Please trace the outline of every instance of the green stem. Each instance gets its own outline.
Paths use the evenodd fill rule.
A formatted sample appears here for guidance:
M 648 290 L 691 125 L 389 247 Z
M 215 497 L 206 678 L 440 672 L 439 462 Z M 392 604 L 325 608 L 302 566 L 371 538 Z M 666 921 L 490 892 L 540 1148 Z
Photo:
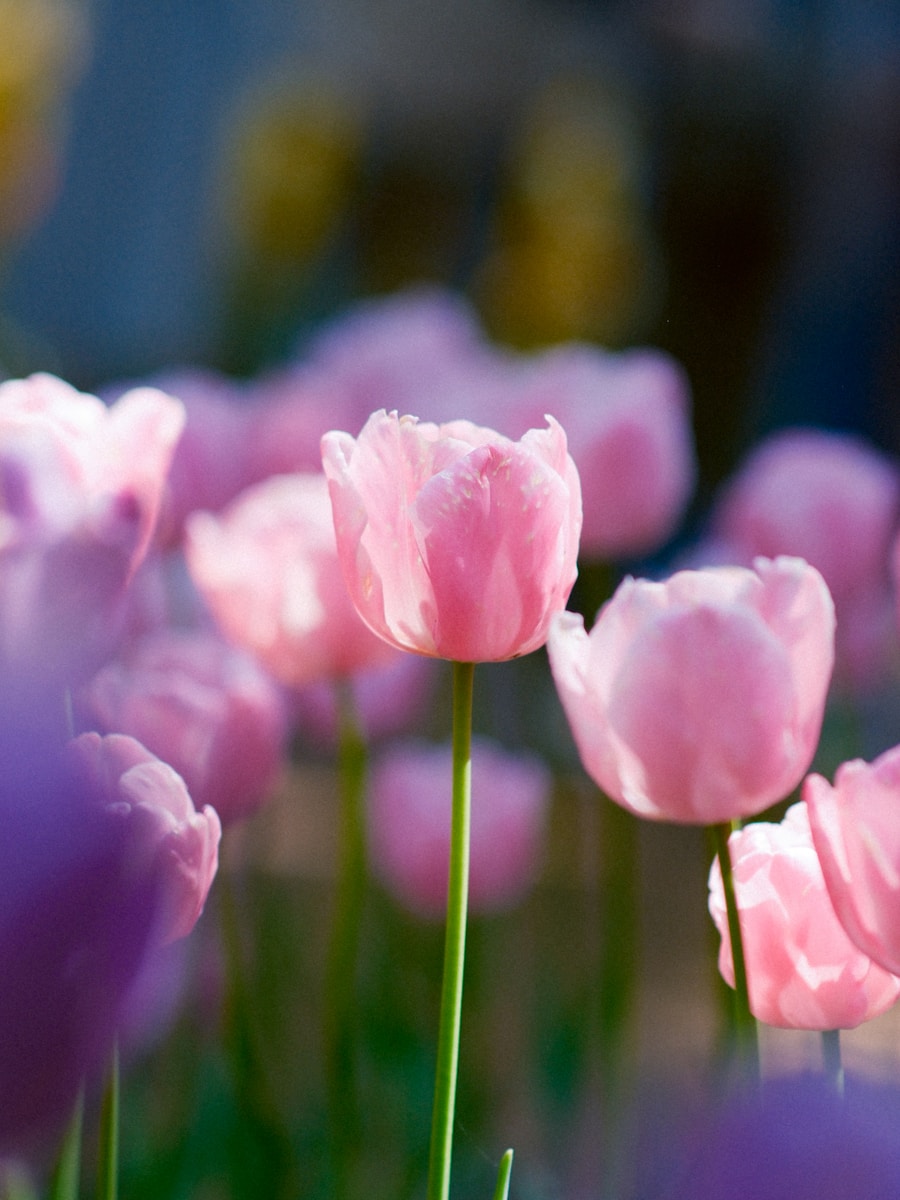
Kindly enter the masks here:
M 84 1105 L 84 1088 L 83 1085 L 78 1094 L 70 1121 L 61 1144 L 60 1151 L 50 1184 L 49 1200 L 77 1200 L 80 1174 Z
M 118 1192 L 119 1126 L 120 1094 L 120 1071 L 118 1042 L 115 1041 L 113 1048 L 107 1084 L 102 1106 L 100 1124 L 99 1165 L 97 1187 L 97 1200 L 117 1200 Z
M 720 823 L 712 827 L 722 878 L 735 980 L 733 1013 L 735 1038 L 740 1059 L 754 1080 L 758 1081 L 760 1077 L 759 1053 L 757 1024 L 750 1009 L 748 984 L 742 932 L 736 898 L 729 845 L 729 836 L 733 827 L 728 823 Z
M 471 791 L 471 737 L 474 664 L 453 662 L 453 765 L 451 837 L 443 977 L 430 1154 L 427 1200 L 448 1200 L 451 1162 L 460 1030 L 468 892 Z
M 364 803 L 367 763 L 367 748 L 359 727 L 350 682 L 346 680 L 338 684 L 339 739 L 338 754 L 339 795 L 339 836 L 336 898 L 326 970 L 324 1041 L 337 1196 L 345 1190 L 341 1183 L 347 1167 L 349 1152 L 358 1134 L 359 1116 L 356 1103 L 353 1029 L 357 1003 L 355 982 L 367 872 Z
M 832 1083 L 836 1094 L 842 1098 L 844 1094 L 844 1071 L 842 1061 L 840 1038 L 840 1031 L 836 1029 L 822 1032 L 822 1041 L 823 1063 L 826 1074 Z
M 497 1183 L 494 1194 L 494 1200 L 507 1200 L 509 1191 L 510 1179 L 513 1160 L 513 1149 L 508 1149 L 502 1157 L 498 1173 Z

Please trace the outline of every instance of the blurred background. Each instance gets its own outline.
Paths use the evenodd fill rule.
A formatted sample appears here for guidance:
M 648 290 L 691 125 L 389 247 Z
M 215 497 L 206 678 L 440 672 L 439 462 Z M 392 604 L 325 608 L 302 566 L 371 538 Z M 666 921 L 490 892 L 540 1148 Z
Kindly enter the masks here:
M 496 338 L 526 347 L 577 337 L 610 346 L 657 344 L 683 361 L 692 384 L 703 485 L 716 483 L 760 432 L 795 421 L 861 430 L 887 449 L 897 448 L 900 119 L 900 5 L 888 2 L 742 0 L 631 4 L 609 0 L 464 0 L 440 7 L 407 0 L 127 0 L 0 0 L 0 360 L 11 375 L 49 366 L 83 388 L 185 362 L 248 373 L 291 352 L 307 327 L 353 300 L 427 278 L 466 291 Z

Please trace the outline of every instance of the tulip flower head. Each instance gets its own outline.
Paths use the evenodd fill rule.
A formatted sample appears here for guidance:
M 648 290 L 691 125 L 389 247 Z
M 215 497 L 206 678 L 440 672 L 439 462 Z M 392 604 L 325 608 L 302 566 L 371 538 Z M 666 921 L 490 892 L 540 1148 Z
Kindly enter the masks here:
M 275 678 L 292 688 L 323 680 L 333 680 L 389 660 L 390 650 L 362 623 L 349 598 L 338 559 L 327 485 L 322 474 L 276 476 L 244 491 L 222 514 L 196 513 L 188 521 L 185 549 L 191 576 L 227 639 L 254 654 Z
M 287 721 L 281 691 L 254 659 L 212 633 L 160 630 L 136 641 L 123 658 L 110 662 L 81 690 L 76 701 L 86 727 L 106 732 L 129 734 L 181 774 L 197 809 L 213 806 L 225 825 L 251 815 L 266 801 L 282 766 Z
M 589 635 L 578 614 L 559 613 L 551 627 L 548 649 L 553 676 L 585 768 L 604 793 L 637 815 L 653 819 L 709 824 L 757 814 L 790 793 L 808 769 L 818 741 L 833 660 L 834 613 L 830 595 L 819 573 L 801 560 L 784 558 L 757 561 L 753 569 L 723 567 L 677 573 L 664 583 L 627 578 L 600 612 Z
M 757 556 L 792 555 L 802 557 L 820 571 L 834 599 L 837 615 L 836 642 L 836 676 L 859 690 L 883 679 L 886 665 L 896 653 L 896 632 L 890 582 L 890 548 L 900 510 L 900 471 L 896 462 L 858 437 L 811 428 L 797 428 L 775 434 L 760 445 L 723 490 L 713 514 L 713 537 L 729 562 L 748 566 Z
M 900 997 L 900 981 L 852 944 L 831 903 L 813 841 L 806 806 L 799 802 L 791 807 L 780 824 L 755 822 L 730 835 L 729 846 L 746 963 L 751 1012 L 760 1020 L 773 1026 L 822 1031 L 853 1027 L 886 1011 Z M 721 872 L 716 858 L 710 873 L 710 912 L 722 938 L 719 961 L 721 975 L 733 988 L 734 974 Z
M 197 812 L 182 778 L 130 736 L 116 734 L 103 737 L 93 732 L 77 737 L 69 747 L 77 769 L 90 783 L 91 789 L 113 819 L 123 822 L 127 831 L 132 873 L 155 879 L 157 894 L 156 943 L 163 946 L 190 933 L 201 913 L 217 869 L 221 824 L 216 811 L 208 806 Z
M 854 945 L 888 970 L 900 975 L 900 775 L 900 747 L 894 747 L 869 764 L 857 759 L 839 766 L 833 787 L 823 776 L 812 774 L 804 781 L 803 796 L 808 809 L 813 838 L 831 899 L 842 923 Z
M 574 582 L 581 522 L 581 487 L 560 426 L 551 417 L 545 430 L 529 430 L 518 443 L 465 421 L 434 425 L 380 411 L 371 416 L 357 439 L 339 431 L 326 434 L 322 443 L 323 462 L 330 489 L 339 556 L 347 586 L 360 615 L 374 632 L 397 648 L 462 662 L 501 661 L 534 651 L 545 642 L 551 617 L 564 606 Z
M 53 688 L 82 681 L 113 649 L 125 588 L 146 552 L 157 518 L 167 473 L 185 416 L 180 402 L 152 388 L 134 389 L 110 407 L 47 374 L 0 384 L 0 660 L 5 685 L 14 677 L 42 676 Z
M 79 1086 L 103 1065 L 133 986 L 151 952 L 190 931 L 204 903 L 216 865 L 219 825 L 213 810 L 196 813 L 181 779 L 131 738 L 88 734 L 63 748 L 23 737 L 15 760 L 5 757 L 0 786 L 0 1060 L 0 1157 L 33 1154 L 70 1114 Z

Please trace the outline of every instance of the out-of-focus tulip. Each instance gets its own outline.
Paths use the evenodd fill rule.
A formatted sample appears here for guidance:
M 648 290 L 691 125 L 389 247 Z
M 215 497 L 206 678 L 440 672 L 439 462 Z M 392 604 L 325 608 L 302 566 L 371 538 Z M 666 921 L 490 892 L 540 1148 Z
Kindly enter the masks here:
M 159 631 L 133 644 L 124 658 L 107 664 L 78 695 L 78 709 L 86 728 L 131 735 L 181 774 L 197 809 L 212 805 L 225 825 L 253 814 L 268 797 L 282 766 L 287 723 L 281 691 L 252 658 L 208 632 Z
M 440 664 L 434 660 L 396 650 L 385 664 L 356 672 L 349 681 L 356 716 L 367 742 L 408 732 L 428 709 L 428 703 L 433 693 Z M 291 697 L 291 709 L 298 734 L 307 742 L 333 748 L 338 739 L 339 711 L 335 688 L 323 680 L 297 690 Z
M 802 794 L 808 809 L 813 838 L 831 899 L 844 928 L 857 947 L 890 971 L 900 974 L 900 769 L 900 747 L 894 747 L 869 764 L 858 759 L 839 766 L 833 787 L 820 774 L 807 776 Z
M 181 403 L 157 390 L 140 388 L 126 394 L 111 408 L 49 375 L 0 383 L 0 653 L 5 687 L 29 678 L 48 679 L 50 687 L 77 682 L 98 665 L 113 647 L 126 585 L 145 554 L 158 515 L 166 474 L 185 418 Z
M 821 1200 L 882 1200 L 900 1194 L 900 1144 L 895 1134 L 900 1116 L 900 1090 L 895 1082 L 848 1075 L 843 1096 L 837 1096 L 831 1082 L 820 1072 L 777 1076 L 764 1081 L 761 1090 L 743 1091 L 707 1106 L 692 1118 L 690 1136 L 673 1141 L 659 1136 L 640 1164 L 649 1181 L 639 1194 L 650 1200 Z
M 551 616 L 564 607 L 575 578 L 581 519 L 580 483 L 561 427 L 551 417 L 545 430 L 529 430 L 518 443 L 462 420 L 439 426 L 381 411 L 372 415 L 357 439 L 339 431 L 324 435 L 323 461 L 331 492 L 338 551 L 348 589 L 361 616 L 377 634 L 399 649 L 460 661 L 500 661 L 533 651 L 544 643 Z
M 551 412 L 566 429 L 569 449 L 582 481 L 584 520 L 581 538 L 581 554 L 607 560 L 641 555 L 658 549 L 673 533 L 691 496 L 696 476 L 696 461 L 690 424 L 688 383 L 679 365 L 661 352 L 641 349 L 613 355 L 582 344 L 559 347 L 543 353 L 512 374 L 509 386 L 509 418 L 517 428 Z
M 429 918 L 441 918 L 446 907 L 451 828 L 452 747 L 415 741 L 399 743 L 384 752 L 373 768 L 369 801 L 369 840 L 374 870 L 391 893 L 414 912 Z M 541 761 L 530 755 L 509 753 L 487 740 L 475 738 L 472 748 L 472 798 L 470 847 L 469 902 L 473 911 L 489 912 L 507 907 L 519 900 L 535 880 L 552 778 Z
M 360 428 L 370 410 L 361 412 L 355 399 L 346 393 L 339 378 L 332 378 L 328 372 L 308 368 L 305 364 L 293 364 L 261 374 L 253 382 L 250 389 L 252 432 L 246 451 L 249 457 L 250 483 L 259 482 L 274 475 L 319 472 L 321 468 L 321 438 L 330 428 Z
M 209 371 L 183 370 L 159 377 L 155 382 L 167 393 L 178 397 L 185 405 L 186 423 L 171 464 L 160 522 L 159 541 L 167 545 L 180 540 L 188 514 L 198 510 L 219 511 L 255 479 L 248 462 L 253 442 L 253 411 L 244 386 L 228 378 Z
M 888 1010 L 900 995 L 900 979 L 883 969 L 851 942 L 832 905 L 813 842 L 806 806 L 801 803 L 791 806 L 781 823 L 752 822 L 728 838 L 745 955 L 751 1012 L 757 1019 L 774 1026 L 812 1030 L 851 1028 Z M 721 976 L 734 987 L 734 971 L 721 873 L 716 859 L 710 873 L 710 912 L 722 938 L 719 959 Z
M 188 521 L 185 550 L 192 577 L 227 639 L 253 653 L 275 678 L 294 688 L 320 679 L 334 679 L 389 660 L 389 650 L 361 621 L 348 596 L 338 559 L 327 485 L 323 474 L 278 476 L 250 488 L 218 517 L 205 513 L 194 514 Z
M 829 593 L 819 573 L 801 560 L 757 560 L 754 570 L 728 567 L 679 572 L 663 583 L 627 578 L 601 611 L 589 635 L 578 614 L 560 613 L 551 626 L 548 648 L 554 679 L 585 768 L 606 795 L 641 817 L 691 823 L 715 823 L 758 813 L 789 794 L 809 767 L 818 741 L 833 659 L 834 613 Z
M 836 654 L 839 673 L 857 686 L 883 673 L 888 633 L 896 636 L 887 617 L 892 607 L 890 596 L 890 551 L 900 508 L 900 472 L 894 462 L 861 439 L 848 435 L 809 428 L 789 430 L 772 436 L 755 451 L 720 496 L 713 518 L 713 533 L 734 563 L 749 564 L 757 556 L 797 555 L 820 570 L 833 596 L 837 613 Z
M 77 768 L 89 781 L 93 793 L 113 819 L 124 822 L 127 832 L 131 872 L 156 878 L 159 896 L 155 941 L 162 946 L 190 933 L 202 911 L 217 868 L 221 825 L 217 812 L 208 806 L 198 813 L 180 775 L 128 735 L 87 733 L 75 739 L 69 746 Z
M 423 412 L 428 419 L 441 419 L 446 407 L 444 398 L 448 391 L 456 392 L 456 379 L 494 360 L 475 315 L 460 295 L 435 288 L 413 288 L 385 298 L 363 302 L 324 328 L 308 347 L 307 363 L 312 377 L 322 379 L 344 396 L 360 429 L 369 415 L 378 409 Z M 461 415 L 476 418 L 470 410 Z
M 28 1155 L 68 1117 L 82 1081 L 101 1066 L 146 955 L 162 941 L 188 932 L 202 906 L 215 866 L 219 822 L 212 811 L 196 814 L 180 778 L 131 739 L 87 735 L 64 749 L 42 740 L 22 738 L 15 756 L 5 754 L 0 789 L 0 1076 L 0 1155 Z

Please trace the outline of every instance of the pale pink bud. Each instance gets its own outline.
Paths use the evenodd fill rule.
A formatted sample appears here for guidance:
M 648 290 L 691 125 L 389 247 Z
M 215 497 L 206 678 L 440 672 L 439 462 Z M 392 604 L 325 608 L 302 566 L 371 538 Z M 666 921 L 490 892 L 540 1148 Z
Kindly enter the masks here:
M 834 613 L 829 593 L 819 573 L 801 560 L 758 560 L 754 570 L 734 566 L 679 572 L 663 583 L 627 578 L 601 611 L 589 635 L 578 614 L 560 613 L 551 626 L 548 649 L 554 679 L 586 771 L 609 797 L 641 817 L 691 823 L 715 823 L 758 813 L 789 794 L 807 771 L 817 745 L 833 661 Z
M 547 430 L 529 430 L 518 443 L 462 420 L 439 426 L 381 411 L 372 415 L 357 439 L 339 431 L 326 434 L 321 446 L 331 494 L 339 556 L 349 591 L 360 615 L 379 636 L 400 649 L 460 661 L 500 661 L 533 651 L 544 644 L 551 615 L 564 607 L 575 578 L 581 518 L 580 484 L 561 426 L 549 417 Z
M 806 777 L 802 794 L 808 808 L 813 840 L 818 853 L 828 890 L 839 918 L 854 944 L 888 970 L 900 974 L 900 747 L 894 747 L 869 764 L 859 759 L 839 765 L 833 787 L 817 773 Z
M 408 741 L 394 746 L 382 755 L 372 771 L 369 804 L 370 853 L 375 872 L 395 897 L 415 912 L 430 919 L 440 917 L 446 908 L 451 826 L 452 746 Z M 472 787 L 470 849 L 469 902 L 473 911 L 488 912 L 508 907 L 523 897 L 537 874 L 551 784 L 550 774 L 540 761 L 531 755 L 510 753 L 486 740 L 475 738 L 472 747 Z
M 211 633 L 162 631 L 147 636 L 130 646 L 126 657 L 106 665 L 79 694 L 78 707 L 88 728 L 131 735 L 181 774 L 196 807 L 213 806 L 225 825 L 253 814 L 269 796 L 283 764 L 286 719 L 281 691 L 254 660 Z
M 194 513 L 187 523 L 185 553 L 193 580 L 228 640 L 254 654 L 275 678 L 294 688 L 320 679 L 334 679 L 388 660 L 390 651 L 361 621 L 349 598 L 338 559 L 328 489 L 323 474 L 275 476 L 248 489 L 221 514 Z
M 171 767 L 147 751 L 139 742 L 129 736 L 87 733 L 71 742 L 70 752 L 107 812 L 126 822 L 131 846 L 131 870 L 135 877 L 155 878 L 158 900 L 156 941 L 162 945 L 188 935 L 202 912 L 217 867 L 221 825 L 216 812 L 208 806 L 197 813 L 183 780 Z
M 813 1030 L 852 1028 L 886 1011 L 900 995 L 900 982 L 854 946 L 833 909 L 812 838 L 805 805 L 794 804 L 780 824 L 753 822 L 728 838 L 746 965 L 751 1012 L 760 1020 L 774 1026 Z M 722 938 L 719 959 L 721 976 L 734 987 L 734 972 L 720 867 L 715 859 L 710 874 L 710 912 Z

